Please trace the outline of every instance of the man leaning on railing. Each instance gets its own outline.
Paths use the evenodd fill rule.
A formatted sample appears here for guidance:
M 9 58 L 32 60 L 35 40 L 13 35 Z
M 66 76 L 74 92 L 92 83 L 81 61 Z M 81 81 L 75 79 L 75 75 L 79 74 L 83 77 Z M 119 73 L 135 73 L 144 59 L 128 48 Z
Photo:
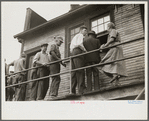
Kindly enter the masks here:
M 51 62 L 61 60 L 61 56 L 59 48 L 63 42 L 63 38 L 59 36 L 55 37 L 54 38 L 55 44 L 53 44 L 50 46 L 50 50 L 49 53 Z M 52 79 L 50 90 L 50 97 L 52 98 L 57 96 L 58 95 L 59 85 L 61 80 L 60 75 L 55 75 L 57 76 L 53 76 L 51 77 Z M 65 68 L 66 66 L 66 64 L 62 62 L 56 62 L 58 63 L 54 63 L 50 65 L 50 73 L 51 75 L 55 74 L 60 73 L 60 64 L 62 64 Z
M 14 66 L 14 72 L 16 72 L 14 73 L 21 72 L 20 73 L 19 73 L 15 75 L 15 82 L 12 84 L 20 83 L 25 81 L 25 78 L 26 72 L 22 72 L 19 71 L 21 71 L 25 70 L 25 61 L 26 61 L 25 57 L 26 57 L 25 53 L 22 53 L 20 58 L 14 61 L 8 65 L 8 71 L 10 66 Z M 25 99 L 25 85 L 19 85 L 15 87 L 15 101 L 24 101 Z
M 37 66 L 35 67 L 39 67 L 36 72 L 36 69 L 31 70 L 33 71 L 32 73 L 32 77 L 33 75 L 33 74 L 37 73 L 37 78 L 42 78 L 40 77 L 48 76 L 49 74 L 49 67 L 48 69 L 47 65 L 50 61 L 50 59 L 47 53 L 46 54 L 48 44 L 46 43 L 45 43 L 41 45 L 41 51 L 37 53 L 36 54 L 33 60 L 33 65 Z M 45 96 L 49 86 L 49 78 L 45 78 L 47 79 L 43 79 L 36 81 L 32 82 L 31 90 L 30 99 L 31 101 L 36 100 L 43 100 Z M 36 78 L 35 76 L 34 78 Z
M 86 69 L 87 83 L 87 91 L 92 91 L 92 72 L 93 74 L 94 86 L 94 90 L 99 90 L 99 72 L 97 68 L 95 67 L 91 67 Z M 97 37 L 95 36 L 97 36 L 95 32 L 94 31 L 90 31 L 89 33 L 88 31 L 88 37 L 85 38 L 83 42 L 83 44 L 86 50 L 89 51 L 95 50 L 100 48 L 100 40 L 95 38 Z M 97 52 L 90 53 L 85 55 L 85 62 L 87 66 L 94 65 L 94 64 L 98 64 L 100 61 L 101 60 L 99 51 L 95 51 Z
M 87 28 L 86 26 L 82 26 L 81 28 L 80 26 L 80 32 L 76 35 L 74 37 L 71 42 L 70 47 L 70 51 L 72 56 L 80 54 L 86 51 L 86 50 L 83 44 L 83 40 L 85 36 L 87 33 Z M 72 82 L 71 80 L 72 86 L 72 93 L 76 94 L 76 87 L 78 83 L 78 93 L 82 95 L 84 93 L 85 87 L 85 74 L 84 70 L 77 70 L 79 71 L 72 72 Z M 74 69 L 84 67 L 84 56 L 78 56 L 80 57 L 73 58 L 72 61 L 72 69 Z

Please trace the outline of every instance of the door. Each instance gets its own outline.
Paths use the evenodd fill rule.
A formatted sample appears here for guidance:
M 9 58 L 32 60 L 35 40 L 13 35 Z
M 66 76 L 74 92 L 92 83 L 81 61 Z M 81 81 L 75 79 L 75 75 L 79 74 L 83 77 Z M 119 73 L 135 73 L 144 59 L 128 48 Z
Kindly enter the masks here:
M 26 99 L 24 99 L 28 101 L 30 97 L 31 87 L 31 83 L 28 83 L 26 87 Z M 29 64 L 28 68 L 31 68 L 32 67 L 33 59 L 35 55 L 33 55 L 29 57 Z M 27 80 L 31 80 L 31 70 L 29 70 L 27 76 Z

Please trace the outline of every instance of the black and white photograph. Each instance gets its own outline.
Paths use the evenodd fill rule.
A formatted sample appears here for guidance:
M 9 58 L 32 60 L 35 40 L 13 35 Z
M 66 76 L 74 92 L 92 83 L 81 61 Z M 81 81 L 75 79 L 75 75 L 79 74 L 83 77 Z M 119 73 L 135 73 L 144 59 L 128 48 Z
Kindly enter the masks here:
M 61 1 L 1 1 L 1 73 L 1 95 L 2 119 L 5 120 L 66 120 L 109 120 L 118 119 L 125 120 L 140 119 L 144 120 L 148 118 L 148 71 L 148 57 L 148 1 L 71 1 L 67 2 Z

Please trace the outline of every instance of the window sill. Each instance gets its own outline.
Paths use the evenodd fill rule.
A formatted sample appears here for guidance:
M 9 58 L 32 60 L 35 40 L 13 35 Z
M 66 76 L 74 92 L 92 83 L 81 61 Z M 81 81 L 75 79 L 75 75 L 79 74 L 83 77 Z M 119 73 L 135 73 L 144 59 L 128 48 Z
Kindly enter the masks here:
M 97 34 L 97 38 L 105 35 L 108 35 L 108 31 L 106 29 L 105 31 L 98 33 Z

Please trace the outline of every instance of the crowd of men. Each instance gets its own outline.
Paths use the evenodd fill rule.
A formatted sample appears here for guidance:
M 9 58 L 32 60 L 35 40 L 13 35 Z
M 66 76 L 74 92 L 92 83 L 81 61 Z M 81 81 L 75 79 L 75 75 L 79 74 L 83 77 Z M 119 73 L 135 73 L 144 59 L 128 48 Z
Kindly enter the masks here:
M 34 79 L 41 78 L 46 76 L 60 73 L 60 65 L 62 65 L 66 67 L 65 63 L 61 61 L 61 56 L 59 48 L 63 42 L 63 38 L 59 36 L 58 36 L 54 38 L 55 40 L 55 44 L 50 45 L 50 50 L 48 54 L 47 51 L 46 53 L 48 44 L 46 43 L 42 44 L 41 47 L 41 51 L 37 53 L 34 57 L 32 65 L 34 66 L 32 67 L 38 67 L 31 70 L 31 77 L 32 81 Z M 80 32 L 74 36 L 75 37 L 71 40 L 70 49 L 71 56 L 73 56 L 100 48 L 109 44 L 109 43 L 113 43 L 117 37 L 117 33 L 112 35 L 108 42 L 104 45 L 101 46 L 100 41 L 100 40 L 96 38 L 97 34 L 93 31 L 87 32 L 87 27 L 85 26 L 81 26 L 80 28 Z M 85 70 L 83 69 L 75 71 L 72 72 L 71 79 L 72 77 L 71 82 L 72 86 L 71 91 L 74 94 L 76 94 L 76 88 L 78 85 L 78 94 L 82 95 L 83 93 L 87 92 L 92 91 L 92 82 L 94 82 L 94 90 L 99 90 L 99 70 L 95 67 L 91 67 L 86 69 L 87 85 L 85 85 Z M 30 101 L 34 101 L 43 100 L 46 94 L 49 87 L 49 78 L 44 78 L 37 81 L 35 81 L 31 82 L 31 84 Z M 86 66 L 91 66 L 91 65 L 100 63 L 102 61 L 100 57 L 100 53 L 101 52 L 98 51 L 91 53 L 81 56 L 76 57 L 72 59 L 72 69 L 75 69 L 80 68 Z M 6 100 L 12 101 L 10 100 L 19 101 L 24 101 L 25 99 L 25 84 L 21 84 L 23 85 L 19 85 L 12 87 L 6 89 Z M 60 75 L 55 75 L 51 77 L 52 80 L 50 88 L 49 94 L 51 98 L 57 97 L 60 83 L 61 80 Z M 25 54 L 23 53 L 21 57 L 8 65 L 8 69 L 9 67 L 10 66 L 14 66 L 14 73 L 19 72 L 25 70 Z M 10 85 L 15 84 L 26 81 L 26 72 L 23 72 L 12 75 L 7 79 L 7 86 Z M 111 73 L 116 76 L 111 76 L 113 77 L 111 83 L 114 80 L 118 79 L 118 72 L 116 72 L 112 73 L 112 70 Z M 115 54 L 115 52 L 119 50 L 114 49 L 113 51 L 111 48 L 110 54 L 111 52 Z M 111 56 L 111 57 L 114 55 L 108 55 L 108 57 L 106 56 L 105 55 L 106 59 Z M 50 62 L 54 62 L 55 61 L 59 61 L 57 62 L 49 65 Z M 115 66 L 111 65 L 110 64 L 110 68 L 115 68 Z M 110 74 L 110 72 L 105 71 L 106 74 Z M 114 31 L 112 27 L 109 31 Z M 92 74 L 93 76 L 93 80 L 95 81 L 92 81 Z M 109 67 L 105 68 L 109 70 Z M 111 26 L 111 24 L 108 25 Z M 116 68 L 118 68 L 117 65 Z

